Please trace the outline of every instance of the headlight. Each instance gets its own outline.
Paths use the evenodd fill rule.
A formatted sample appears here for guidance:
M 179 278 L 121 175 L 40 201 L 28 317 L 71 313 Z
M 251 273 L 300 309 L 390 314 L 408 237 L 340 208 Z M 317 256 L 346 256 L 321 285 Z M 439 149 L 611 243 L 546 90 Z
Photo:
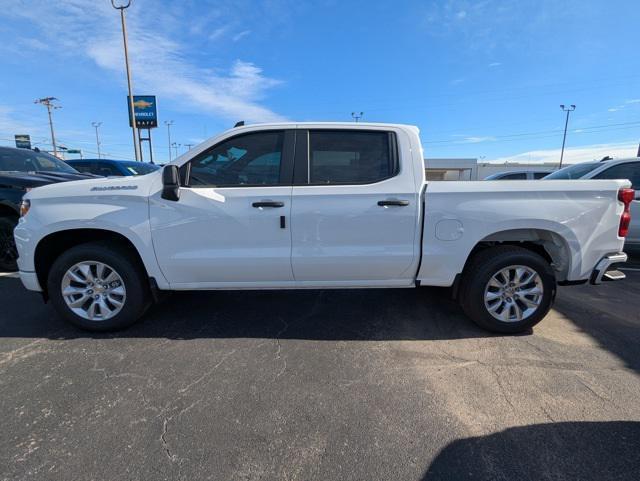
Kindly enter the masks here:
M 30 200 L 27 200 L 23 199 L 20 205 L 20 216 L 22 217 L 26 216 L 30 209 L 31 205 L 31 204 Z

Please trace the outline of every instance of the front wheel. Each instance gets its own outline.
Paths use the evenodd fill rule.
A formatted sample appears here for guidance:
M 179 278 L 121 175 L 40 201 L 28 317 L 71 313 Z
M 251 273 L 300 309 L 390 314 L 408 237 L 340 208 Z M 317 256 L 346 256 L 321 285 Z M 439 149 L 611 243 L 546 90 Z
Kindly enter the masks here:
M 57 312 L 73 324 L 83 329 L 94 331 L 103 331 L 120 329 L 131 325 L 142 315 L 149 305 L 149 291 L 142 267 L 138 265 L 132 253 L 126 248 L 112 245 L 102 242 L 94 242 L 76 246 L 63 253 L 54 263 L 49 273 L 47 286 L 50 298 Z
M 542 320 L 551 308 L 556 292 L 556 283 L 553 271 L 546 259 L 536 253 L 521 247 L 513 246 L 498 246 L 481 251 L 473 258 L 463 274 L 460 292 L 460 303 L 465 313 L 478 325 L 490 331 L 504 333 L 516 333 L 526 331 Z

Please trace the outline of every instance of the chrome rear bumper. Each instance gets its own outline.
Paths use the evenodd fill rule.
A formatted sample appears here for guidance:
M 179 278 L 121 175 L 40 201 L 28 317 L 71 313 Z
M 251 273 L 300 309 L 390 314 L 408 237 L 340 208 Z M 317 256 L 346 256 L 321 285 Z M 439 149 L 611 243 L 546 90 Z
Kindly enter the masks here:
M 591 284 L 596 285 L 606 281 L 610 281 L 621 280 L 625 278 L 625 274 L 620 271 L 611 268 L 612 265 L 626 262 L 628 257 L 626 253 L 622 252 L 620 253 L 607 255 L 598 262 L 592 273 L 590 280 Z

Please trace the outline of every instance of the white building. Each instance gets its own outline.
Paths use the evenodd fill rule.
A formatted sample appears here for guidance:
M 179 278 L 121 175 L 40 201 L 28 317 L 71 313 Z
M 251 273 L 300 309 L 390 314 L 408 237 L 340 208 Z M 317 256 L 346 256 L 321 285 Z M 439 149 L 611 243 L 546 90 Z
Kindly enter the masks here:
M 522 171 L 531 170 L 536 171 L 547 170 L 552 171 L 558 168 L 558 163 L 518 163 L 514 162 L 500 163 L 487 163 L 489 162 L 478 163 L 477 158 L 427 158 L 425 161 L 425 169 L 427 180 L 483 180 L 488 176 L 496 173 L 510 171 Z

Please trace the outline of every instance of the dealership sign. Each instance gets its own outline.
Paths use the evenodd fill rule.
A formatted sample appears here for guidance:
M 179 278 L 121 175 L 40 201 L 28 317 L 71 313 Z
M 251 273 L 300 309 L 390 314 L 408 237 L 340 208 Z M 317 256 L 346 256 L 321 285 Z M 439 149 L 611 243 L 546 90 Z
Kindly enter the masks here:
M 15 144 L 17 148 L 31 149 L 30 135 L 21 135 L 17 134 L 13 137 L 15 137 Z
M 139 96 L 133 95 L 133 103 L 136 127 L 144 129 L 148 129 L 157 127 L 157 119 L 156 96 Z M 131 115 L 129 97 L 127 96 L 128 109 L 129 113 L 129 124 L 131 127 Z

